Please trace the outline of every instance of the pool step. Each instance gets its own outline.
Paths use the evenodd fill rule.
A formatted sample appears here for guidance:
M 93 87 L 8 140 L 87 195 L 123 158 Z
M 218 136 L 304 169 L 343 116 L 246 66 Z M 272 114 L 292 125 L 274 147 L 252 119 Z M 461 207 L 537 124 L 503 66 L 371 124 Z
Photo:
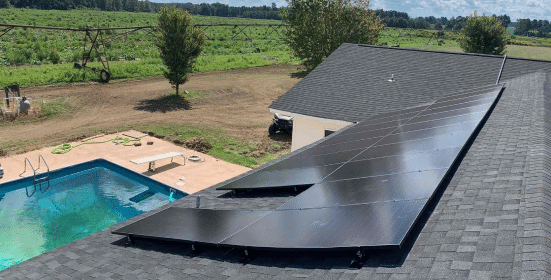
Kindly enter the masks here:
M 138 203 L 154 195 L 156 193 L 149 191 L 151 190 L 147 190 L 135 196 L 130 198 L 129 200 L 135 203 Z

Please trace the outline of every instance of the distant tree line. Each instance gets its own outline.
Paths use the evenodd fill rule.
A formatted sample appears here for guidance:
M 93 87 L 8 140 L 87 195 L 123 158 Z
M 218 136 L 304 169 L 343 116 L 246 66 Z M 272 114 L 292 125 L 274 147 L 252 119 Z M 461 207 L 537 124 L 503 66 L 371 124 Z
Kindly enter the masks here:
M 272 3 L 271 6 L 245 7 L 246 6 L 234 7 L 219 3 L 210 4 L 206 3 L 199 4 L 187 3 L 153 3 L 154 9 L 157 10 L 166 5 L 175 5 L 179 8 L 186 10 L 191 14 L 196 15 L 227 17 L 236 17 L 260 19 L 266 19 L 281 20 L 280 13 L 280 8 L 277 7 L 276 3 Z
M 425 29 L 448 30 L 461 30 L 466 24 L 469 17 L 464 17 L 460 16 L 451 18 L 443 17 L 437 18 L 433 16 L 425 17 L 410 18 L 408 14 L 404 12 L 390 11 L 385 11 L 380 9 L 375 11 L 376 15 L 380 17 L 384 24 L 388 27 L 404 28 Z M 508 27 L 511 22 L 510 17 L 506 15 L 497 16 L 493 15 L 499 19 L 504 27 Z
M 204 3 L 200 4 L 184 3 L 152 3 L 148 0 L 138 1 L 140 0 L 0 0 L 0 8 L 6 8 L 10 7 L 49 10 L 66 10 L 82 8 L 98 9 L 104 11 L 152 12 L 158 12 L 163 6 L 174 5 L 181 9 L 187 10 L 190 14 L 197 15 L 227 17 L 237 17 L 261 19 L 268 19 L 281 20 L 280 13 L 280 9 L 273 2 L 271 6 L 247 7 L 232 7 L 225 4 L 217 3 L 212 4 Z
M 117 11 L 140 12 L 154 12 L 152 3 L 148 0 L 141 1 L 137 0 L 0 0 L 0 8 L 6 8 L 11 6 L 17 8 L 26 8 L 48 10 L 66 10 L 82 8 L 98 9 L 105 11 Z
M 550 32 L 551 34 L 551 23 L 547 20 L 537 20 L 535 19 L 531 20 L 528 18 L 526 19 L 518 19 L 516 23 L 515 28 L 514 34 L 517 35 L 537 37 L 544 37 L 548 38 L 551 37 Z

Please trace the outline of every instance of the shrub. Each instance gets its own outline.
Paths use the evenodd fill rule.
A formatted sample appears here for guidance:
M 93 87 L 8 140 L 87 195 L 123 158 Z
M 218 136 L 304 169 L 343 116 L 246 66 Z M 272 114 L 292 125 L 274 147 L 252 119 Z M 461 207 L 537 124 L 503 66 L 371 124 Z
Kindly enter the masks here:
M 487 16 L 477 16 L 475 12 L 473 16 L 469 17 L 465 26 L 462 30 L 462 35 L 459 41 L 460 46 L 465 52 L 490 54 L 495 55 L 502 55 L 505 51 L 507 40 L 507 36 L 505 28 L 502 25 L 500 20 L 494 16 L 491 17 Z

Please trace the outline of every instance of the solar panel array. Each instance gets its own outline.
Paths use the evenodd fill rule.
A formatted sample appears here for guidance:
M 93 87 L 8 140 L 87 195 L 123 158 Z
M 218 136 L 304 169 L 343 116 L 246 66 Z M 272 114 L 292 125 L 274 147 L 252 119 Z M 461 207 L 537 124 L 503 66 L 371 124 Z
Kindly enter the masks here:
M 313 185 L 305 191 L 273 211 L 215 210 L 200 209 L 170 208 L 114 232 L 118 234 L 205 243 L 260 248 L 295 249 L 323 249 L 400 246 L 435 192 L 469 141 L 500 95 L 503 85 L 493 85 L 469 92 L 446 97 L 438 100 L 430 105 L 379 115 L 354 125 L 318 144 L 286 159 L 219 188 L 226 190 L 274 188 L 302 185 Z M 177 223 L 171 218 L 162 218 L 179 216 Z

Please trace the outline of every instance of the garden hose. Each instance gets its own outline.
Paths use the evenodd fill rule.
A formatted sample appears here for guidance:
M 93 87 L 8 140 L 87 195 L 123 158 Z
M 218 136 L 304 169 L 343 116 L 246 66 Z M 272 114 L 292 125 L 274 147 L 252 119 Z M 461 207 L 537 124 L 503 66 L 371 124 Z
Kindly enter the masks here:
M 139 141 L 137 142 L 141 144 L 141 143 L 140 139 L 133 139 L 118 137 L 112 139 L 100 142 L 86 142 L 75 145 L 74 146 L 68 143 L 61 144 L 61 145 L 55 148 L 50 152 L 53 154 L 63 154 L 67 153 L 74 148 L 86 144 L 98 144 L 110 142 L 116 143 L 119 142 L 124 146 L 130 146 L 134 145 L 133 141 Z

